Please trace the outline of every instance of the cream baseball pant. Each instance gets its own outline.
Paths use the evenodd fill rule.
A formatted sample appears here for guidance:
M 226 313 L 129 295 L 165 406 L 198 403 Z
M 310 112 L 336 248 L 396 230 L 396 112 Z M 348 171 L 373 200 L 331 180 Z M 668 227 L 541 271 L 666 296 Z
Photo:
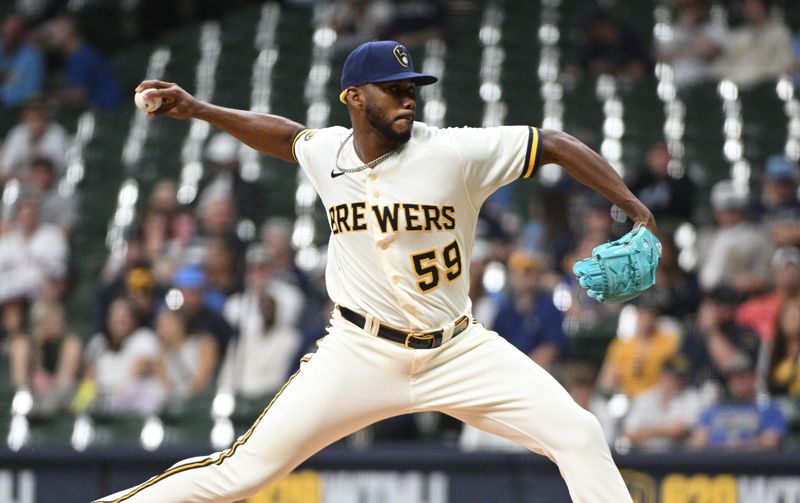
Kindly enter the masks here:
M 252 426 L 229 450 L 181 461 L 163 473 L 135 487 L 101 498 L 99 502 L 162 503 L 227 502 L 247 498 L 290 472 L 307 458 L 330 444 L 377 421 L 397 415 L 425 411 L 441 411 L 478 428 L 495 433 L 549 458 L 558 465 L 574 503 L 623 503 L 632 501 L 603 437 L 599 424 L 593 415 L 578 406 L 556 380 L 524 354 L 477 322 L 436 349 L 410 349 L 370 334 L 347 321 L 335 310 L 328 335 L 319 342 L 317 352 L 303 363 Z

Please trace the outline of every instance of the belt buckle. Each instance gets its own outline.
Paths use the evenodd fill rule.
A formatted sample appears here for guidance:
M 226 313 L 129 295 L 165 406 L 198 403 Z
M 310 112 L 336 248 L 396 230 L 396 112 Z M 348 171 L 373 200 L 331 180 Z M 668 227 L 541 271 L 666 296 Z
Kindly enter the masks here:
M 429 349 L 434 347 L 435 336 L 433 334 L 417 331 L 411 330 L 407 335 L 405 341 L 405 347 L 411 349 L 415 349 L 410 345 L 413 339 L 419 340 L 430 341 Z
M 469 325 L 469 317 L 463 314 L 456 322 L 454 325 L 452 338 L 464 331 Z

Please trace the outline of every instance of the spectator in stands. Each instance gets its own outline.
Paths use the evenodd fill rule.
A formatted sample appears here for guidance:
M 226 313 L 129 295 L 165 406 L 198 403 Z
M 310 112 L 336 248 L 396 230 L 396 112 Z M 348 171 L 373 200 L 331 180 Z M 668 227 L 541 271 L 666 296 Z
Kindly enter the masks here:
M 269 290 L 280 293 L 275 314 L 275 325 L 298 326 L 305 309 L 304 305 L 306 300 L 302 291 L 295 285 L 290 284 L 275 276 L 272 264 L 274 258 L 261 244 L 254 244 L 248 249 L 244 291 L 231 296 L 226 303 L 224 312 L 226 318 L 232 326 L 242 327 L 249 314 L 243 310 L 246 305 L 253 307 L 253 296 L 259 297 L 263 295 L 263 291 Z M 252 310 L 252 316 L 261 316 Z
M 151 263 L 156 263 L 163 258 L 170 236 L 171 220 L 178 209 L 176 184 L 170 180 L 160 180 L 154 186 L 151 192 L 147 206 L 142 215 L 139 225 L 139 232 L 144 244 L 148 258 Z
M 618 19 L 611 12 L 604 10 L 597 10 L 591 16 L 585 27 L 586 41 L 580 52 L 579 61 L 580 66 L 579 73 L 592 76 L 597 76 L 605 74 L 622 77 L 632 81 L 639 80 L 648 74 L 649 61 L 641 37 L 635 30 Z
M 697 449 L 717 449 L 747 451 L 777 449 L 787 432 L 786 421 L 780 409 L 773 403 L 759 403 L 756 399 L 756 376 L 753 363 L 749 358 L 743 357 L 732 360 L 726 371 L 726 378 L 729 398 L 717 405 L 711 407 L 703 412 L 697 427 L 693 432 L 690 439 L 690 447 Z
M 155 376 L 155 372 L 160 350 L 159 340 L 152 330 L 138 324 L 132 303 L 124 297 L 120 297 L 111 302 L 104 330 L 94 335 L 88 343 L 86 351 L 86 371 L 82 388 L 90 390 L 88 400 L 92 411 L 103 414 L 130 414 L 147 415 L 158 411 L 163 401 L 163 393 Z
M 634 335 L 627 339 L 615 338 L 608 348 L 598 381 L 598 386 L 601 391 L 607 393 L 619 391 L 630 397 L 635 397 L 655 386 L 661 377 L 665 365 L 676 353 L 680 344 L 680 334 L 660 322 L 661 307 L 658 303 L 658 299 L 649 293 L 638 297 L 636 324 Z
M 175 311 L 164 309 L 159 314 L 156 321 L 156 332 L 159 337 L 162 349 L 156 365 L 157 373 L 167 398 L 166 402 L 168 407 L 178 407 L 195 396 L 208 388 L 216 372 L 218 361 L 218 353 L 216 341 L 212 335 L 207 333 L 188 333 L 184 318 Z
M 695 313 L 700 301 L 701 294 L 696 275 L 693 271 L 689 272 L 683 270 L 678 263 L 678 251 L 672 237 L 668 235 L 661 235 L 662 253 L 660 264 L 656 274 L 656 284 L 651 292 L 657 297 L 665 315 L 681 318 Z
M 761 189 L 761 196 L 754 211 L 756 220 L 767 226 L 774 243 L 778 246 L 795 246 L 800 245 L 800 202 L 797 196 L 798 187 L 797 180 L 797 164 L 781 154 L 768 157 L 764 171 Z
M 27 35 L 25 23 L 21 16 L 12 14 L 3 20 L 0 33 L 0 104 L 7 108 L 18 107 L 41 93 L 44 83 L 45 71 L 43 58 L 39 50 L 27 41 Z
M 239 154 L 241 144 L 226 132 L 219 132 L 210 139 L 206 147 L 206 156 L 211 168 L 201 182 L 199 200 L 201 206 L 205 199 L 219 194 L 233 199 L 236 213 L 239 217 L 254 221 L 259 217 L 263 191 L 255 179 L 245 180 L 240 169 Z
M 173 286 L 181 291 L 182 303 L 178 311 L 183 316 L 185 320 L 188 333 L 209 333 L 213 335 L 217 344 L 218 353 L 222 356 L 225 352 L 229 341 L 233 336 L 233 330 L 220 312 L 214 310 L 206 304 L 206 279 L 202 269 L 198 266 L 184 266 L 175 273 L 173 280 Z
M 791 33 L 782 19 L 772 15 L 771 8 L 774 0 L 742 0 L 742 11 L 745 21 L 744 25 L 732 30 L 723 49 L 722 55 L 711 67 L 712 74 L 717 77 L 731 80 L 743 89 L 751 88 L 762 82 L 777 78 L 790 67 L 793 57 Z
M 153 186 L 146 208 L 142 214 L 137 235 L 142 242 L 146 258 L 159 284 L 169 284 L 176 270 L 185 262 L 198 262 L 202 260 L 204 242 L 200 239 L 195 239 L 197 226 L 195 216 L 189 208 L 180 206 L 177 197 L 177 185 L 173 180 L 161 179 Z
M 727 285 L 744 295 L 759 293 L 767 286 L 770 259 L 773 252 L 769 236 L 765 230 L 749 221 L 748 216 L 749 199 L 747 194 L 729 180 L 716 182 L 712 189 L 711 200 L 716 227 L 704 230 L 698 238 L 699 283 L 704 291 L 709 291 L 721 285 Z
M 206 280 L 206 303 L 217 312 L 222 312 L 225 302 L 229 296 L 242 290 L 242 272 L 237 270 L 236 251 L 233 244 L 222 238 L 216 237 L 208 240 L 205 249 L 205 257 L 203 263 L 203 270 Z
M 24 177 L 35 160 L 41 158 L 45 158 L 51 161 L 55 170 L 57 179 L 64 171 L 65 155 L 70 142 L 66 129 L 59 124 L 49 119 L 47 112 L 41 102 L 33 101 L 24 108 L 21 115 L 21 122 L 10 130 L 3 144 L 2 154 L 0 154 L 0 184 L 5 183 L 8 179 L 16 177 L 20 178 Z
M 299 311 L 287 309 L 301 298 L 301 293 L 295 287 L 279 281 L 270 281 L 261 288 L 252 287 L 231 299 L 226 307 L 226 313 L 231 324 L 239 330 L 239 336 L 234 342 L 220 373 L 218 388 L 228 390 L 247 399 L 270 397 L 280 388 L 297 363 L 294 358 L 302 343 L 302 335 L 297 326 Z M 249 277 L 259 273 L 260 263 L 251 263 L 249 267 Z
M 29 303 L 23 299 L 13 299 L 0 304 L 0 336 L 2 340 L 3 353 L 8 352 L 10 369 L 10 381 L 15 389 L 30 389 L 30 382 L 29 359 L 24 348 L 27 338 L 26 315 Z
M 200 225 L 197 238 L 193 246 L 205 249 L 206 244 L 210 239 L 219 238 L 226 240 L 236 249 L 236 257 L 237 269 L 241 270 L 244 262 L 245 245 L 236 232 L 237 216 L 232 196 L 224 194 L 216 193 L 200 202 L 197 208 Z M 196 262 L 191 258 L 186 259 L 190 262 Z M 187 254 L 192 255 L 192 251 L 188 249 Z
M 768 372 L 768 383 L 770 390 L 777 394 L 788 395 L 792 397 L 800 397 L 800 299 L 795 298 L 783 304 L 779 315 L 777 332 L 773 341 Z
M 553 303 L 552 295 L 542 290 L 540 281 L 544 263 L 542 258 L 521 250 L 515 250 L 509 259 L 508 265 L 511 293 L 500 302 L 492 329 L 498 333 L 540 365 L 546 368 L 551 367 L 562 353 L 568 349 L 569 342 L 563 331 L 563 316 Z
M 736 322 L 735 316 L 740 296 L 730 287 L 721 286 L 708 293 L 699 308 L 696 326 L 684 338 L 681 352 L 689 358 L 693 366 L 692 375 L 698 386 L 709 380 L 722 382 L 726 371 L 734 362 L 746 358 L 754 362 L 757 361 L 759 350 L 759 338 L 753 330 Z
M 67 17 L 59 17 L 52 21 L 50 27 L 50 40 L 55 50 L 62 52 L 65 57 L 66 87 L 58 96 L 59 100 L 69 105 L 82 106 L 89 105 L 101 109 L 106 109 L 114 107 L 120 103 L 121 97 L 116 77 L 105 57 L 82 37 L 73 20 Z
M 658 220 L 661 227 L 674 223 L 690 220 L 694 206 L 694 184 L 688 176 L 684 175 L 678 178 L 670 174 L 669 166 L 672 160 L 666 144 L 663 140 L 657 140 L 651 146 L 647 153 L 646 165 L 640 168 L 638 175 L 631 185 L 631 189 L 648 207 Z
M 150 328 L 154 327 L 156 313 L 163 301 L 165 290 L 155 279 L 153 272 L 145 260 L 130 262 L 115 278 L 98 289 L 92 308 L 92 314 L 95 331 L 101 331 L 105 323 L 109 306 L 117 297 L 124 297 L 131 301 L 138 321 L 143 325 Z M 137 241 L 131 241 L 132 246 L 138 247 Z
M 130 268 L 141 266 L 149 266 L 146 250 L 142 239 L 140 235 L 134 234 L 127 242 L 121 253 L 113 253 L 109 254 L 98 279 L 101 286 L 106 286 L 116 281 L 120 282 L 124 281 L 124 276 Z M 101 326 L 104 322 L 104 318 L 101 318 Z M 170 277 L 166 283 L 172 281 Z
M 179 202 L 177 196 L 177 185 L 172 179 L 161 179 L 156 182 L 152 189 L 148 201 L 147 210 L 162 213 L 170 216 L 176 213 L 179 209 Z
M 772 260 L 772 282 L 774 289 L 767 293 L 747 300 L 737 309 L 736 318 L 737 322 L 753 329 L 759 336 L 763 343 L 771 343 L 774 339 L 778 323 L 779 312 L 785 303 L 793 300 L 800 299 L 800 249 L 793 247 L 784 247 L 776 250 Z
M 657 60 L 671 64 L 674 74 L 674 80 L 677 86 L 683 88 L 704 82 L 711 78 L 709 65 L 719 56 L 726 41 L 728 34 L 727 25 L 711 16 L 711 0 L 686 0 L 679 5 L 677 21 L 673 26 L 672 35 L 669 39 L 660 43 L 656 48 Z
M 261 241 L 265 250 L 272 257 L 271 264 L 273 277 L 296 286 L 308 294 L 312 291 L 309 279 L 296 265 L 291 240 L 293 225 L 289 219 L 281 217 L 272 217 L 265 220 L 261 227 Z
M 37 196 L 29 194 L 21 194 L 12 222 L 12 228 L 0 237 L 0 304 L 8 300 L 17 298 L 34 299 L 47 287 L 49 278 L 63 278 L 67 271 L 68 245 L 63 232 L 54 225 L 41 223 L 39 216 L 40 201 Z
M 700 394 L 695 388 L 687 387 L 690 368 L 688 360 L 677 353 L 666 364 L 657 385 L 633 399 L 630 410 L 624 421 L 623 434 L 634 448 L 652 451 L 668 451 L 679 447 L 696 424 L 703 406 Z
M 189 262 L 188 258 L 195 249 L 198 224 L 195 212 L 187 207 L 180 207 L 169 221 L 168 238 L 163 249 L 163 251 L 154 262 L 153 269 L 157 279 L 161 283 L 169 283 L 177 269 L 185 262 Z
M 81 365 L 82 342 L 78 337 L 68 332 L 64 307 L 60 303 L 38 302 L 32 309 L 31 337 L 17 337 L 11 349 L 11 358 L 19 363 L 30 377 L 28 381 L 35 398 L 35 411 L 39 414 L 48 416 L 66 409 L 71 400 L 77 384 Z
M 138 322 L 149 328 L 154 328 L 158 311 L 163 305 L 163 299 L 166 292 L 156 281 L 152 271 L 146 267 L 137 267 L 130 270 L 127 274 L 125 280 L 125 288 L 122 294 L 132 303 Z
M 77 208 L 77 203 L 74 192 L 67 194 L 57 186 L 55 169 L 52 162 L 46 158 L 39 158 L 34 161 L 22 185 L 22 190 L 28 190 L 40 198 L 40 218 L 42 223 L 56 226 L 62 230 L 66 236 L 70 235 L 78 219 Z M 8 205 L 3 208 L 3 220 L 2 227 L 7 227 L 10 223 L 10 214 L 14 212 L 15 205 Z

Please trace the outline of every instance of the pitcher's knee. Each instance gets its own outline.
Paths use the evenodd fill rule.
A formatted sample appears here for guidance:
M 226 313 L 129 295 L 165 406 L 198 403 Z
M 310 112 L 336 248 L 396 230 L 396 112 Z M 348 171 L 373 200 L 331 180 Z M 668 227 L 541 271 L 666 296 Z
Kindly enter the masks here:
M 601 446 L 605 446 L 605 438 L 599 422 L 595 416 L 584 409 L 581 409 L 576 412 L 572 422 L 571 422 L 569 431 L 564 432 L 564 445 L 561 447 L 566 450 L 591 450 L 596 447 Z
M 214 494 L 219 490 L 219 497 L 239 499 L 244 499 L 252 496 L 259 492 L 262 488 L 274 482 L 284 474 L 285 468 L 277 456 L 270 459 L 266 459 L 256 453 L 246 450 L 241 450 L 224 460 L 211 471 L 206 478 L 206 482 L 209 486 L 209 490 Z
M 259 492 L 264 487 L 272 482 L 272 478 L 269 474 L 263 473 L 253 473 L 249 474 L 240 474 L 238 477 L 236 482 L 238 487 L 241 488 L 237 493 L 237 498 L 245 498 L 253 496 Z
M 272 470 L 270 467 L 258 466 L 252 466 L 245 470 L 239 470 L 228 475 L 235 483 L 236 491 L 234 496 L 238 499 L 244 499 L 255 495 L 262 489 L 276 481 L 280 476 L 276 470 Z

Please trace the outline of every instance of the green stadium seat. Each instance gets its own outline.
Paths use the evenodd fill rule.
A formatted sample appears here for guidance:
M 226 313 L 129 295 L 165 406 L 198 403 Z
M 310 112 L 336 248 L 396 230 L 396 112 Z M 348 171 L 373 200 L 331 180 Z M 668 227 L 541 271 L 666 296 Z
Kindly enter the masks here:
M 163 446 L 186 444 L 199 444 L 208 445 L 213 422 L 211 415 L 211 406 L 213 399 L 213 394 L 210 390 L 186 402 L 167 408 L 160 416 L 164 424 L 165 430 L 165 436 Z
M 28 445 L 32 447 L 69 447 L 75 419 L 71 414 L 57 414 L 50 417 L 42 417 L 30 416 L 30 439 Z
M 767 157 L 773 154 L 779 154 L 783 152 L 787 136 L 787 119 L 783 109 L 783 104 L 776 92 L 776 81 L 768 81 L 751 90 L 740 92 L 742 107 L 744 154 L 751 163 L 753 170 L 752 182 L 758 183 L 761 169 Z
M 140 439 L 142 428 L 144 424 L 144 418 L 137 416 L 116 416 L 92 415 L 95 431 L 95 436 L 91 446 L 120 446 L 135 447 L 140 445 Z

